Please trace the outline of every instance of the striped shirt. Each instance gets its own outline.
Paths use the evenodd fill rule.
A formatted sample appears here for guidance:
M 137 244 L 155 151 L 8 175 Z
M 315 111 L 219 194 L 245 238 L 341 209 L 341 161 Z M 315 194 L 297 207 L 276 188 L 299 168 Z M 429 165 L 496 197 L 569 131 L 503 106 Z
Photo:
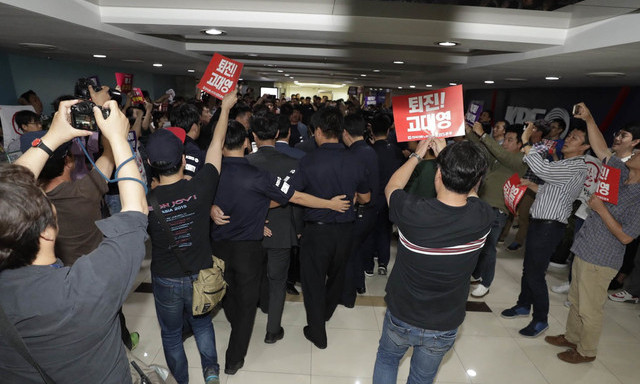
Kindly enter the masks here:
M 539 186 L 535 200 L 530 210 L 530 215 L 532 219 L 553 220 L 566 224 L 572 210 L 572 204 L 580 195 L 587 173 L 587 167 L 584 156 L 579 156 L 561 160 L 550 162 L 537 153 L 530 153 L 522 159 L 536 175 L 546 183 Z

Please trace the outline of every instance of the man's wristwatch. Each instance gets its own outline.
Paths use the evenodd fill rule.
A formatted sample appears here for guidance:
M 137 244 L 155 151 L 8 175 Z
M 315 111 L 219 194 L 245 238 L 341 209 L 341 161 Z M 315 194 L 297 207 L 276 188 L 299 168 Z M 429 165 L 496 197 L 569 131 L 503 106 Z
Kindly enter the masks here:
M 409 155 L 409 159 L 410 158 L 414 157 L 415 158 L 420 162 L 423 160 L 419 155 L 414 152 Z
M 37 138 L 32 141 L 31 146 L 35 148 L 39 148 L 46 152 L 49 156 L 49 157 L 53 156 L 53 151 L 47 146 L 45 144 L 41 139 L 42 138 Z

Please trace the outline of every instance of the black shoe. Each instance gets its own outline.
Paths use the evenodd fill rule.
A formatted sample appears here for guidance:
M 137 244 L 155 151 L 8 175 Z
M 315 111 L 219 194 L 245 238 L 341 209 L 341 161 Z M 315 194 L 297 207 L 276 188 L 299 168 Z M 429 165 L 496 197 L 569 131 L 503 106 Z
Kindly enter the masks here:
M 225 368 L 224 370 L 225 374 L 230 375 L 234 375 L 238 370 L 242 368 L 244 364 L 244 360 L 240 360 L 242 361 L 232 364 L 225 364 Z
M 311 331 L 310 326 L 304 326 L 303 331 L 305 338 L 314 344 L 317 348 L 322 349 L 326 349 L 327 345 L 327 342 L 321 343 L 314 340 L 311 335 Z
M 358 294 L 365 294 L 366 292 L 366 288 L 362 287 L 364 288 L 357 288 L 356 290 Z
M 267 332 L 265 337 L 264 342 L 268 344 L 273 344 L 275 343 L 279 340 L 283 339 L 284 335 L 284 330 L 281 326 L 279 332 L 273 333 Z
M 288 294 L 295 295 L 299 295 L 299 291 L 296 288 L 294 284 L 290 284 L 288 283 L 286 287 L 286 293 Z

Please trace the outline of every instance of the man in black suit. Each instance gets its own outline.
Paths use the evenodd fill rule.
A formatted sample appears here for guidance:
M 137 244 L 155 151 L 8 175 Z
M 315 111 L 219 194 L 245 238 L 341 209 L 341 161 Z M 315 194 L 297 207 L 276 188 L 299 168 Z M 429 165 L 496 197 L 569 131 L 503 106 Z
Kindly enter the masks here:
M 261 307 L 268 307 L 267 331 L 264 342 L 271 344 L 283 338 L 284 330 L 281 326 L 281 319 L 286 295 L 285 291 L 290 259 L 291 247 L 298 244 L 297 235 L 302 232 L 301 212 L 299 212 L 300 224 L 298 229 L 294 227 L 294 207 L 290 204 L 270 209 L 267 215 L 267 229 L 262 244 L 267 256 L 266 279 L 263 273 L 263 281 L 268 280 L 267 284 L 262 283 L 261 300 Z M 249 163 L 260 169 L 265 170 L 287 182 L 290 174 L 298 167 L 298 160 L 276 150 L 276 136 L 278 132 L 278 122 L 274 116 L 252 118 L 251 128 L 254 139 L 258 147 L 258 151 L 246 157 Z

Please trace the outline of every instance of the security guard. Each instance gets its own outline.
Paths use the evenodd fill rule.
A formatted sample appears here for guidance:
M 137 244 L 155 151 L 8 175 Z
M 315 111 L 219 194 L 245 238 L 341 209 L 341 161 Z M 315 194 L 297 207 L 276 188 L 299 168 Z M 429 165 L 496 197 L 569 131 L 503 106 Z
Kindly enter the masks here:
M 342 297 L 342 304 L 346 307 L 351 308 L 355 305 L 356 293 L 365 293 L 365 288 L 363 274 L 364 268 L 363 264 L 364 256 L 362 245 L 374 228 L 378 210 L 374 200 L 365 204 L 355 203 L 356 217 L 352 247 L 346 266 L 345 279 Z M 364 119 L 358 115 L 348 115 L 345 119 L 342 137 L 344 143 L 357 158 L 358 166 L 364 170 L 371 196 L 374 197 L 378 195 L 380 186 L 379 179 L 379 168 L 378 157 L 372 147 L 368 145 L 364 139 L 364 134 L 367 127 Z
M 304 219 L 306 223 L 300 246 L 301 278 L 308 324 L 304 329 L 304 336 L 320 349 L 326 348 L 327 342 L 325 323 L 332 315 L 341 298 L 345 269 L 345 264 L 350 252 L 356 211 L 350 210 L 344 213 L 338 213 L 323 209 L 305 209 Z M 328 107 L 319 112 L 314 138 L 319 148 L 308 154 L 300 160 L 300 165 L 293 179 L 293 184 L 296 189 L 324 198 L 342 194 L 353 197 L 361 204 L 367 203 L 371 196 L 364 171 L 359 165 L 355 155 L 347 150 L 339 141 L 343 128 L 343 116 L 336 107 Z

